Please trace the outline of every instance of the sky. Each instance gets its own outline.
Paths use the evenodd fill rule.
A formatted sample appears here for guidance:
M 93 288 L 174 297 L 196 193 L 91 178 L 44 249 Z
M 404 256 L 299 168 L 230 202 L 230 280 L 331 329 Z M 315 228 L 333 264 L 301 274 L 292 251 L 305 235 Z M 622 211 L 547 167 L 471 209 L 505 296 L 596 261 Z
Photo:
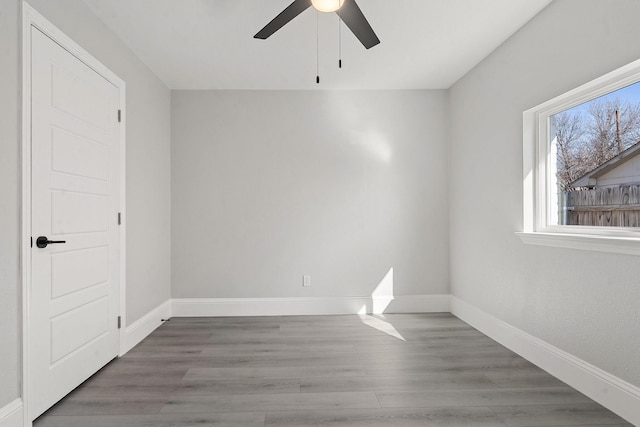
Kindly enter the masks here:
M 601 99 L 613 98 L 617 97 L 624 101 L 625 100 L 636 103 L 640 103 L 640 81 L 633 84 L 620 89 L 615 91 L 596 99 L 596 100 Z M 575 113 L 579 112 L 582 113 L 586 112 L 587 108 L 594 100 L 592 100 L 567 110 L 567 112 Z

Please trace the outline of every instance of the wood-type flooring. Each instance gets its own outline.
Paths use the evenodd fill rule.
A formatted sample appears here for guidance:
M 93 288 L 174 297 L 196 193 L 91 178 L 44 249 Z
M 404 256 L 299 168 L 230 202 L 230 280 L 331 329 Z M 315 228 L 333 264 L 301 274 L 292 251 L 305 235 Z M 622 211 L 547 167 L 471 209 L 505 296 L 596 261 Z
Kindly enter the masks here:
M 110 363 L 37 420 L 34 427 L 191 427 L 195 426 L 238 427 L 301 427 L 314 426 L 405 427 L 422 426 L 455 427 L 620 426 L 631 426 L 622 419 L 450 314 L 395 314 L 370 316 L 315 316 L 216 318 L 174 318 L 165 323 L 125 356 Z

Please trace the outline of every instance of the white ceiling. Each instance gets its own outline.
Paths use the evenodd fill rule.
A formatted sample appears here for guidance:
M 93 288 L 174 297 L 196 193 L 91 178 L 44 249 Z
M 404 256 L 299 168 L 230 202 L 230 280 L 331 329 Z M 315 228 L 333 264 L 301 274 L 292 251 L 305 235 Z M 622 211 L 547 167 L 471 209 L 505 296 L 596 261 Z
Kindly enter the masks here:
M 358 0 L 358 4 L 381 40 L 381 44 L 367 51 L 345 26 L 342 34 L 343 68 L 338 70 L 338 22 L 336 14 L 319 14 L 320 72 L 321 84 L 316 86 L 316 11 L 310 8 L 266 40 L 254 40 L 253 36 L 293 0 L 84 0 L 92 9 L 170 89 L 427 89 L 448 88 L 553 0 Z

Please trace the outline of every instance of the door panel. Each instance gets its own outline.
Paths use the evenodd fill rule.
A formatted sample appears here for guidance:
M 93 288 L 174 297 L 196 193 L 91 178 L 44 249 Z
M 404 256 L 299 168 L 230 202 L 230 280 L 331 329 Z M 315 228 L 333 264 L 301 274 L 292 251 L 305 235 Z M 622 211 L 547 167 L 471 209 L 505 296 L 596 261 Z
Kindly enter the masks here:
M 108 195 L 76 192 L 64 190 L 51 189 L 51 210 L 52 234 L 64 234 L 83 233 L 92 232 L 107 232 L 109 228 L 109 204 L 110 200 Z
M 51 276 L 52 300 L 86 288 L 107 282 L 109 280 L 108 273 L 108 246 L 101 247 L 77 250 L 59 253 L 52 255 L 52 260 L 51 265 L 52 269 Z
M 109 304 L 108 297 L 103 297 L 95 301 L 90 302 L 54 317 L 50 320 L 51 328 L 51 364 L 54 364 L 63 358 L 69 355 L 73 352 L 85 348 L 88 343 L 101 337 L 108 333 L 108 320 Z
M 62 64 L 52 64 L 52 104 L 55 109 L 68 114 L 76 119 L 82 120 L 103 130 L 108 129 L 109 103 L 108 94 L 96 88 L 93 76 L 88 76 L 84 70 L 77 70 L 72 66 L 66 67 Z
M 120 141 L 117 114 L 120 94 L 119 89 L 37 29 L 32 26 L 32 61 L 31 65 L 32 119 L 31 125 L 32 171 L 32 229 L 34 241 L 39 236 L 65 243 L 51 244 L 44 248 L 33 245 L 31 257 L 29 382 L 31 420 L 37 417 L 116 356 L 119 348 L 117 321 L 119 310 L 119 232 L 117 222 L 119 202 L 118 162 Z
M 52 170 L 56 172 L 63 173 L 80 177 L 91 178 L 104 181 L 107 181 L 109 177 L 109 167 L 108 146 L 92 141 L 84 137 L 72 134 L 61 129 L 52 128 Z

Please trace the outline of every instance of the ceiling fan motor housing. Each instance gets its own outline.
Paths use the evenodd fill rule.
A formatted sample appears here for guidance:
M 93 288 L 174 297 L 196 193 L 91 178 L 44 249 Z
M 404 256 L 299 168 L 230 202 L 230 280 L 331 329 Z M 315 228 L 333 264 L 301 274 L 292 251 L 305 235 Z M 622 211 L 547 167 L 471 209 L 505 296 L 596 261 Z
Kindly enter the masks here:
M 343 6 L 345 0 L 311 0 L 312 6 L 317 10 L 321 12 L 335 12 Z

